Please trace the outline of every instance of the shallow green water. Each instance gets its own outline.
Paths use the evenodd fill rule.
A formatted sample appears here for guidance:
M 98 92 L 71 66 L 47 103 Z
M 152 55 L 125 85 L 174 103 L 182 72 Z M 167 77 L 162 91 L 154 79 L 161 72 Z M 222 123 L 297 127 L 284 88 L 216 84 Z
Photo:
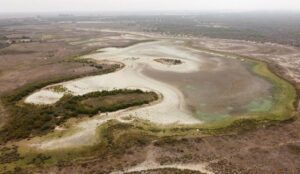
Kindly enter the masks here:
M 266 113 L 270 111 L 275 103 L 274 90 L 275 87 L 271 80 L 268 79 L 259 75 L 253 71 L 253 62 L 249 61 L 241 61 L 237 59 L 228 59 L 219 57 L 204 55 L 198 55 L 210 64 L 214 61 L 221 62 L 222 66 L 217 70 L 212 70 L 205 68 L 199 72 L 189 73 L 182 73 L 164 72 L 151 69 L 146 69 L 143 73 L 150 77 L 177 87 L 183 94 L 185 98 L 186 106 L 193 113 L 195 117 L 206 122 L 212 122 L 225 119 L 231 117 L 235 117 L 243 115 L 254 115 L 257 113 Z

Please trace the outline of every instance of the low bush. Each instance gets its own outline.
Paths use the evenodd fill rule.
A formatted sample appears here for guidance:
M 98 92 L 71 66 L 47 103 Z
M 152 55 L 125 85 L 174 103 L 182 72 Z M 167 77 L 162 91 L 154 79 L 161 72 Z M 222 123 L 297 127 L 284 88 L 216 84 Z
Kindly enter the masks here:
M 26 85 L 22 87 L 7 93 L 1 96 L 1 102 L 4 106 L 9 117 L 8 123 L 1 128 L 0 133 L 0 142 L 5 142 L 9 140 L 16 139 L 26 138 L 30 136 L 36 135 L 40 135 L 48 132 L 54 129 L 56 125 L 73 116 L 74 118 L 75 114 L 69 110 L 67 110 L 63 107 L 51 106 L 37 106 L 26 104 L 18 104 L 22 99 L 30 94 L 35 91 L 52 84 L 83 77 L 87 76 L 104 74 L 112 72 L 120 68 L 120 65 L 114 65 L 103 67 L 94 62 L 89 61 L 87 64 L 90 66 L 98 66 L 97 70 L 92 72 L 79 75 L 75 75 L 67 77 L 54 78 Z
M 52 130 L 58 125 L 62 123 L 71 117 L 90 116 L 96 115 L 100 112 L 110 112 L 134 106 L 147 104 L 159 98 L 154 92 L 144 92 L 140 90 L 119 90 L 96 92 L 89 93 L 81 96 L 76 96 L 66 95 L 57 103 L 51 106 L 37 106 L 29 104 L 24 104 L 20 105 L 15 102 L 16 99 L 21 99 L 24 94 L 33 89 L 31 87 L 29 90 L 25 90 L 26 92 L 17 93 L 6 101 L 13 102 L 7 105 L 12 116 L 10 120 L 3 128 L 0 132 L 0 140 L 3 142 L 14 139 L 20 139 L 27 138 L 31 136 L 42 135 L 47 133 Z M 83 102 L 87 99 L 97 103 L 93 106 Z M 113 102 L 100 103 L 107 100 L 113 100 Z
M 17 147 L 11 147 L 13 148 L 6 147 L 2 147 L 4 148 L 0 148 L 0 164 L 4 164 L 9 163 L 16 161 L 18 161 L 20 158 L 20 156 L 18 152 L 17 151 Z

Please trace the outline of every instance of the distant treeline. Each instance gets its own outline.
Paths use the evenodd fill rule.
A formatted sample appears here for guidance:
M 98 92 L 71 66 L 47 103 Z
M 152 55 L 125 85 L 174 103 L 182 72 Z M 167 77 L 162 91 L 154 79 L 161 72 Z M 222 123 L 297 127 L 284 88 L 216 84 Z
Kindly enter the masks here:
M 127 21 L 134 22 L 136 26 L 140 27 L 143 31 L 154 32 L 176 35 L 205 36 L 217 38 L 247 40 L 259 42 L 271 42 L 291 45 L 299 47 L 300 45 L 300 13 L 264 13 L 260 12 L 254 13 L 208 13 L 184 15 L 163 15 L 141 16 L 125 16 L 112 19 L 116 21 Z

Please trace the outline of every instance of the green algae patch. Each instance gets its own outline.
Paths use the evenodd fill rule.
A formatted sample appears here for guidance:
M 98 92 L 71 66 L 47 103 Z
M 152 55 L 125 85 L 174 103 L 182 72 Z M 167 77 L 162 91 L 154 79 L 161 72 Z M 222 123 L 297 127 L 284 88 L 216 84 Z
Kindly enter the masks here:
M 252 123 L 253 122 L 279 121 L 290 120 L 295 116 L 296 110 L 297 93 L 295 87 L 287 81 L 280 77 L 270 70 L 268 64 L 265 62 L 257 60 L 254 58 L 226 52 L 221 51 L 217 51 L 204 48 L 198 49 L 198 50 L 208 54 L 214 54 L 226 58 L 240 60 L 246 62 L 250 64 L 250 70 L 256 75 L 268 81 L 272 84 L 272 95 L 271 99 L 259 99 L 256 101 L 254 101 L 247 106 L 249 111 L 248 113 L 237 115 L 232 115 L 221 120 L 216 120 L 211 122 L 205 123 L 200 127 L 204 129 L 223 129 L 230 126 L 235 127 L 240 127 L 236 126 L 243 122 L 248 122 L 250 119 Z M 233 126 L 230 124 L 234 124 Z
M 273 101 L 272 106 L 269 112 L 272 116 L 271 118 L 265 117 L 268 119 L 279 120 L 283 120 L 288 119 L 294 116 L 295 112 L 295 106 L 294 104 L 296 100 L 297 96 L 297 94 L 295 88 L 289 83 L 285 80 L 276 75 L 270 71 L 266 63 L 256 61 L 254 67 L 253 66 L 253 71 L 260 76 L 270 81 L 273 85 Z
M 227 114 L 215 114 L 211 113 L 197 112 L 195 117 L 206 123 L 211 122 L 219 121 L 228 118 L 226 117 L 231 117 L 231 115 Z
M 231 115 L 228 117 L 224 117 L 220 120 L 216 120 L 210 121 L 201 125 L 195 126 L 189 128 L 199 129 L 201 132 L 209 134 L 221 134 L 230 131 L 250 129 L 256 127 L 260 124 L 271 124 L 279 122 L 293 119 L 296 113 L 296 109 L 297 93 L 295 87 L 287 81 L 274 73 L 270 70 L 267 63 L 262 61 L 255 60 L 254 58 L 228 53 L 206 49 L 203 49 L 204 52 L 210 54 L 210 53 L 226 58 L 236 59 L 250 64 L 250 70 L 256 75 L 268 81 L 272 84 L 272 95 L 271 99 L 259 99 L 248 105 L 249 112 L 243 114 L 235 115 Z
M 258 112 L 269 111 L 272 107 L 272 100 L 270 99 L 263 99 L 261 100 L 257 100 L 253 101 L 247 105 L 247 107 L 250 112 Z

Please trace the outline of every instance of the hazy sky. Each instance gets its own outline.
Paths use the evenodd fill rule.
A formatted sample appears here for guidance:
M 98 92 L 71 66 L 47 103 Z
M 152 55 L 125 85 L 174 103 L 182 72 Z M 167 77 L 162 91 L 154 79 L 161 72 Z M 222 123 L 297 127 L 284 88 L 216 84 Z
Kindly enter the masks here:
M 235 10 L 233 11 L 271 10 L 300 11 L 300 0 L 0 0 L 0 12 L 47 12 L 88 11 L 92 12 L 115 11 L 162 11 L 177 10 L 210 11 Z

